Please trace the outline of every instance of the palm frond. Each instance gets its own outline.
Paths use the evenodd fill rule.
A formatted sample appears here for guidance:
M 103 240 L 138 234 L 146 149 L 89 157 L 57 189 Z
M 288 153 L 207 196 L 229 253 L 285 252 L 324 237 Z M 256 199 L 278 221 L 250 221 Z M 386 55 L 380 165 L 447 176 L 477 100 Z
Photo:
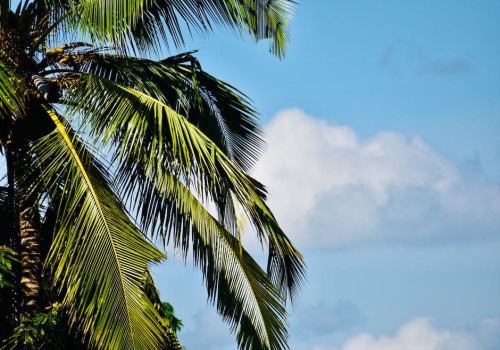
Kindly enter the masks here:
M 129 161 L 129 167 L 122 167 L 118 181 L 124 192 L 130 194 L 131 202 L 144 219 L 152 221 L 146 224 L 159 226 L 158 232 L 165 241 L 172 240 L 175 247 L 180 248 L 185 256 L 192 247 L 195 264 L 202 269 L 210 300 L 217 306 L 217 310 L 230 325 L 233 331 L 238 330 L 238 341 L 241 349 L 259 348 L 264 349 L 285 349 L 287 336 L 286 325 L 286 313 L 283 305 L 284 301 L 268 276 L 242 247 L 240 242 L 216 219 L 208 211 L 184 184 L 164 166 L 158 166 L 153 173 L 146 173 L 147 166 L 136 159 Z
M 70 18 L 70 26 L 80 29 L 83 35 L 88 35 L 105 46 L 110 45 L 124 49 L 138 49 L 142 51 L 153 50 L 158 52 L 164 44 L 171 44 L 180 49 L 184 44 L 186 35 L 190 35 L 194 32 L 205 33 L 212 31 L 214 25 L 233 30 L 243 35 L 247 34 L 256 40 L 271 39 L 270 51 L 279 57 L 283 56 L 289 41 L 289 31 L 288 24 L 292 16 L 296 2 L 292 0 L 160 0 L 156 1 L 136 0 L 76 0 L 69 2 L 58 0 L 44 0 L 60 16 L 69 11 L 74 11 Z M 78 6 L 77 12 L 72 10 Z
M 283 57 L 290 40 L 289 22 L 292 18 L 295 7 L 297 2 L 293 0 L 272 0 L 268 1 L 260 0 L 225 0 L 226 5 L 229 10 L 231 19 L 238 27 L 246 29 L 256 40 L 271 38 L 270 51 L 278 57 Z
M 283 56 L 289 42 L 289 32 L 288 23 L 292 16 L 296 2 L 288 0 L 177 0 L 172 1 L 166 0 L 158 0 L 145 7 L 144 15 L 134 28 L 133 34 L 139 46 L 145 47 L 159 44 L 156 40 L 161 39 L 167 42 L 171 41 L 178 48 L 183 47 L 186 31 L 191 35 L 192 31 L 202 33 L 210 31 L 216 26 L 233 30 L 242 35 L 248 35 L 256 40 L 271 39 L 270 51 L 279 57 Z
M 258 125 L 258 117 L 247 97 L 233 87 L 219 80 L 202 70 L 192 52 L 188 52 L 160 61 L 120 56 L 109 54 L 92 56 L 85 68 L 90 73 L 115 81 L 151 96 L 164 103 L 181 114 L 187 116 L 188 121 L 193 124 L 217 145 L 235 163 L 244 171 L 248 171 L 258 159 L 264 146 L 262 131 Z
M 23 110 L 24 106 L 23 96 L 25 90 L 24 85 L 22 80 L 9 65 L 4 62 L 9 62 L 7 57 L 0 48 L 0 118 L 4 118 L 6 116 L 18 115 Z
M 166 166 L 189 186 L 193 185 L 197 193 L 219 205 L 219 213 L 222 217 L 222 222 L 235 220 L 234 214 L 224 217 L 225 213 L 234 213 L 234 206 L 228 198 L 234 198 L 241 205 L 261 240 L 266 240 L 270 249 L 268 270 L 273 281 L 277 282 L 282 293 L 291 297 L 297 292 L 304 276 L 304 264 L 302 256 L 283 233 L 265 202 L 264 186 L 241 171 L 217 145 L 184 117 L 162 102 L 140 91 L 94 75 L 87 75 L 82 78 L 81 85 L 69 97 L 73 102 L 70 111 L 74 114 L 84 110 L 92 135 L 104 144 L 117 146 L 119 163 L 123 163 L 127 159 L 147 159 L 148 166 L 153 169 L 160 163 Z
M 164 333 L 156 310 L 144 292 L 144 286 L 148 273 L 148 264 L 162 260 L 165 256 L 142 237 L 139 231 L 127 216 L 125 208 L 114 195 L 105 171 L 79 141 L 67 123 L 46 105 L 46 110 L 56 125 L 56 130 L 38 142 L 31 151 L 39 159 L 42 169 L 39 182 L 35 184 L 60 195 L 58 206 L 59 210 L 55 236 L 46 263 L 51 270 L 54 280 L 64 298 L 64 305 L 68 310 L 72 326 L 78 327 L 95 347 L 114 349 L 147 349 L 160 348 L 164 341 Z

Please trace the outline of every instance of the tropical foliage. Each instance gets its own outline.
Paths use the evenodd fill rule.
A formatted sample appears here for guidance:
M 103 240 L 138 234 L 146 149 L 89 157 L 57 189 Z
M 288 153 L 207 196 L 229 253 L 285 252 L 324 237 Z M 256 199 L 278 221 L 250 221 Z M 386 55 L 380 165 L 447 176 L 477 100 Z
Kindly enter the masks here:
M 0 246 L 0 288 L 8 287 L 15 288 L 13 279 L 16 277 L 13 271 L 13 264 L 17 261 L 16 257 L 17 253 L 13 250 L 5 246 Z
M 170 303 L 166 302 L 162 302 L 161 304 L 163 309 L 165 313 L 165 315 L 169 322 L 173 331 L 176 333 L 180 331 L 184 325 L 183 324 L 182 320 L 181 320 L 175 316 L 175 312 L 174 308 Z
M 16 343 L 23 336 L 38 347 L 42 336 L 56 321 L 69 336 L 64 342 L 91 348 L 120 349 L 172 349 L 180 347 L 174 333 L 179 325 L 171 324 L 150 275 L 150 266 L 167 258 L 150 240 L 172 245 L 186 257 L 190 254 L 203 273 L 209 299 L 236 333 L 240 349 L 287 349 L 285 300 L 294 298 L 304 278 L 304 259 L 283 232 L 266 204 L 266 188 L 248 175 L 264 144 L 256 112 L 245 95 L 204 71 L 192 51 L 160 59 L 153 58 L 183 47 L 185 35 L 210 32 L 216 27 L 234 30 L 242 35 L 271 41 L 270 51 L 281 58 L 289 41 L 288 25 L 294 2 L 287 0 L 72 0 L 42 0 L 22 1 L 12 9 L 10 1 L 0 0 L 0 149 L 6 160 L 5 186 L 0 188 L 1 246 L 21 263 L 7 271 L 20 281 L 0 289 L 2 322 L 0 335 Z M 241 245 L 242 222 L 249 222 L 269 255 L 265 272 Z

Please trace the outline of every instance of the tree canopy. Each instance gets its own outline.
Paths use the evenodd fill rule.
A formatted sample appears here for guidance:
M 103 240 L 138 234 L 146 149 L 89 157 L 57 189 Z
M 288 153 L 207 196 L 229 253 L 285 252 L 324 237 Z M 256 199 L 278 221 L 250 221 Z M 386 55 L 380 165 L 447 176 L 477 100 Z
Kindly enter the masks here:
M 304 259 L 279 226 L 266 202 L 266 188 L 248 173 L 260 156 L 264 142 L 257 114 L 248 97 L 230 85 L 204 71 L 193 50 L 157 60 L 166 50 L 182 50 L 186 35 L 208 32 L 219 26 L 252 38 L 270 40 L 270 51 L 281 58 L 289 41 L 289 22 L 295 2 L 284 0 L 95 0 L 75 1 L 44 0 L 22 1 L 12 9 L 10 1 L 0 0 L 0 148 L 6 160 L 6 185 L 0 188 L 0 216 L 3 222 L 0 243 L 7 254 L 20 260 L 19 266 L 8 271 L 18 277 L 18 282 L 3 282 L 0 291 L 4 330 L 21 332 L 34 322 L 50 324 L 53 319 L 43 316 L 45 307 L 56 313 L 75 343 L 92 348 L 121 349 L 172 349 L 179 345 L 175 338 L 176 325 L 170 324 L 150 273 L 150 266 L 167 258 L 152 240 L 178 248 L 186 258 L 191 253 L 195 264 L 202 271 L 209 299 L 236 333 L 240 349 L 287 349 L 287 319 L 284 301 L 295 297 L 304 279 Z M 263 270 L 241 244 L 242 221 L 248 221 L 268 253 L 267 270 Z

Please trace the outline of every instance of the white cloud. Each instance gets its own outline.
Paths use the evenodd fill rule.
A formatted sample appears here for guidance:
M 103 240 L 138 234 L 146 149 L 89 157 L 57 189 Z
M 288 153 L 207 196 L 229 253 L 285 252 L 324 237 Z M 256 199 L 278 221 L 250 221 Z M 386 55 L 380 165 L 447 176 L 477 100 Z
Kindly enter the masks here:
M 343 345 L 342 350 L 486 350 L 498 345 L 497 341 L 491 341 L 492 337 L 498 339 L 500 327 L 489 328 L 481 324 L 478 333 L 453 332 L 449 330 L 436 328 L 428 318 L 416 318 L 402 326 L 394 336 L 382 336 L 376 337 L 367 333 L 357 335 L 351 338 Z M 488 323 L 498 323 L 498 319 L 487 319 L 482 321 Z
M 321 337 L 311 337 L 302 341 L 291 344 L 293 349 L 316 350 L 498 350 L 500 345 L 500 318 L 486 318 L 464 331 L 454 331 L 444 328 L 436 327 L 430 319 L 425 317 L 415 318 L 404 324 L 392 335 L 376 335 L 369 333 L 355 334 L 343 341 L 339 342 L 339 338 L 325 336 Z
M 370 240 L 388 239 L 405 241 L 454 238 L 453 241 L 491 235 L 500 232 L 500 187 L 488 183 L 480 176 L 471 176 L 465 171 L 427 145 L 418 137 L 409 138 L 401 133 L 384 131 L 368 139 L 360 139 L 354 130 L 348 127 L 332 125 L 323 120 L 314 118 L 297 109 L 281 111 L 266 127 L 268 149 L 255 172 L 255 177 L 268 186 L 270 193 L 270 204 L 287 233 L 302 247 L 332 247 Z

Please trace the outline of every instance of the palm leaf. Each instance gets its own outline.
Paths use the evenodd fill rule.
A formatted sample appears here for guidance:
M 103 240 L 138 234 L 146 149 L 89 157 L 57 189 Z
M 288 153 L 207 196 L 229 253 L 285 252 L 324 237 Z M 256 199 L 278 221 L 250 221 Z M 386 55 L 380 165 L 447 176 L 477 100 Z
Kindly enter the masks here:
M 104 170 L 78 140 L 62 118 L 46 107 L 57 127 L 55 131 L 38 142 L 32 149 L 43 167 L 38 184 L 60 194 L 57 231 L 46 264 L 51 270 L 54 280 L 64 297 L 64 304 L 69 312 L 71 324 L 77 327 L 87 336 L 93 347 L 115 349 L 147 349 L 160 348 L 165 339 L 158 314 L 144 292 L 144 285 L 148 272 L 148 264 L 162 260 L 165 256 L 144 239 L 127 215 L 124 207 L 114 195 Z
M 233 30 L 241 34 L 247 34 L 258 40 L 268 38 L 272 40 L 270 51 L 282 58 L 289 41 L 288 23 L 292 16 L 295 4 L 294 0 L 160 0 L 156 1 L 136 0 L 75 0 L 68 2 L 57 0 L 45 0 L 46 5 L 52 8 L 57 17 L 66 15 L 70 11 L 74 12 L 68 17 L 70 26 L 81 31 L 83 36 L 88 35 L 105 46 L 111 45 L 125 50 L 129 49 L 145 51 L 151 50 L 158 51 L 162 44 L 171 42 L 177 49 L 184 45 L 186 34 L 190 36 L 193 32 L 206 33 L 212 30 L 212 24 Z M 78 6 L 77 12 L 72 10 Z
M 258 159 L 264 146 L 262 131 L 258 125 L 258 116 L 250 104 L 247 97 L 231 86 L 215 78 L 202 70 L 192 51 L 160 61 L 120 56 L 110 54 L 100 55 L 94 55 L 85 68 L 90 73 L 119 82 L 155 98 L 188 117 L 188 121 L 193 124 L 209 138 L 243 170 L 248 171 Z
M 267 275 L 242 247 L 240 242 L 216 219 L 212 216 L 187 187 L 165 167 L 159 165 L 153 173 L 144 173 L 148 165 L 143 164 L 136 158 L 129 158 L 128 167 L 122 167 L 118 181 L 123 191 L 130 194 L 136 210 L 151 221 L 145 224 L 158 225 L 160 234 L 165 241 L 172 239 L 175 247 L 180 248 L 185 256 L 192 245 L 195 264 L 202 269 L 210 299 L 217 307 L 218 311 L 231 326 L 232 330 L 238 330 L 238 341 L 241 349 L 259 348 L 266 349 L 286 349 L 287 332 L 285 326 L 286 313 L 283 304 L 283 299 Z
M 106 145 L 113 144 L 117 147 L 119 162 L 135 158 L 142 159 L 146 158 L 150 167 L 155 168 L 159 162 L 166 166 L 189 186 L 193 185 L 198 194 L 213 201 L 217 205 L 221 204 L 219 212 L 223 220 L 235 221 L 231 214 L 224 217 L 224 213 L 234 213 L 233 204 L 227 198 L 234 198 L 242 207 L 262 240 L 268 240 L 270 250 L 268 271 L 283 293 L 292 296 L 298 291 L 304 274 L 304 266 L 302 256 L 283 233 L 269 209 L 265 204 L 263 186 L 245 174 L 205 135 L 183 116 L 177 113 L 166 104 L 140 91 L 94 75 L 87 75 L 82 78 L 81 84 L 69 97 L 72 102 L 71 113 L 76 114 L 80 111 L 84 111 L 92 133 L 96 139 Z
M 10 117 L 17 115 L 22 111 L 24 107 L 23 94 L 25 90 L 22 80 L 6 62 L 9 62 L 8 58 L 0 48 L 0 118 L 4 119 L 6 115 Z

